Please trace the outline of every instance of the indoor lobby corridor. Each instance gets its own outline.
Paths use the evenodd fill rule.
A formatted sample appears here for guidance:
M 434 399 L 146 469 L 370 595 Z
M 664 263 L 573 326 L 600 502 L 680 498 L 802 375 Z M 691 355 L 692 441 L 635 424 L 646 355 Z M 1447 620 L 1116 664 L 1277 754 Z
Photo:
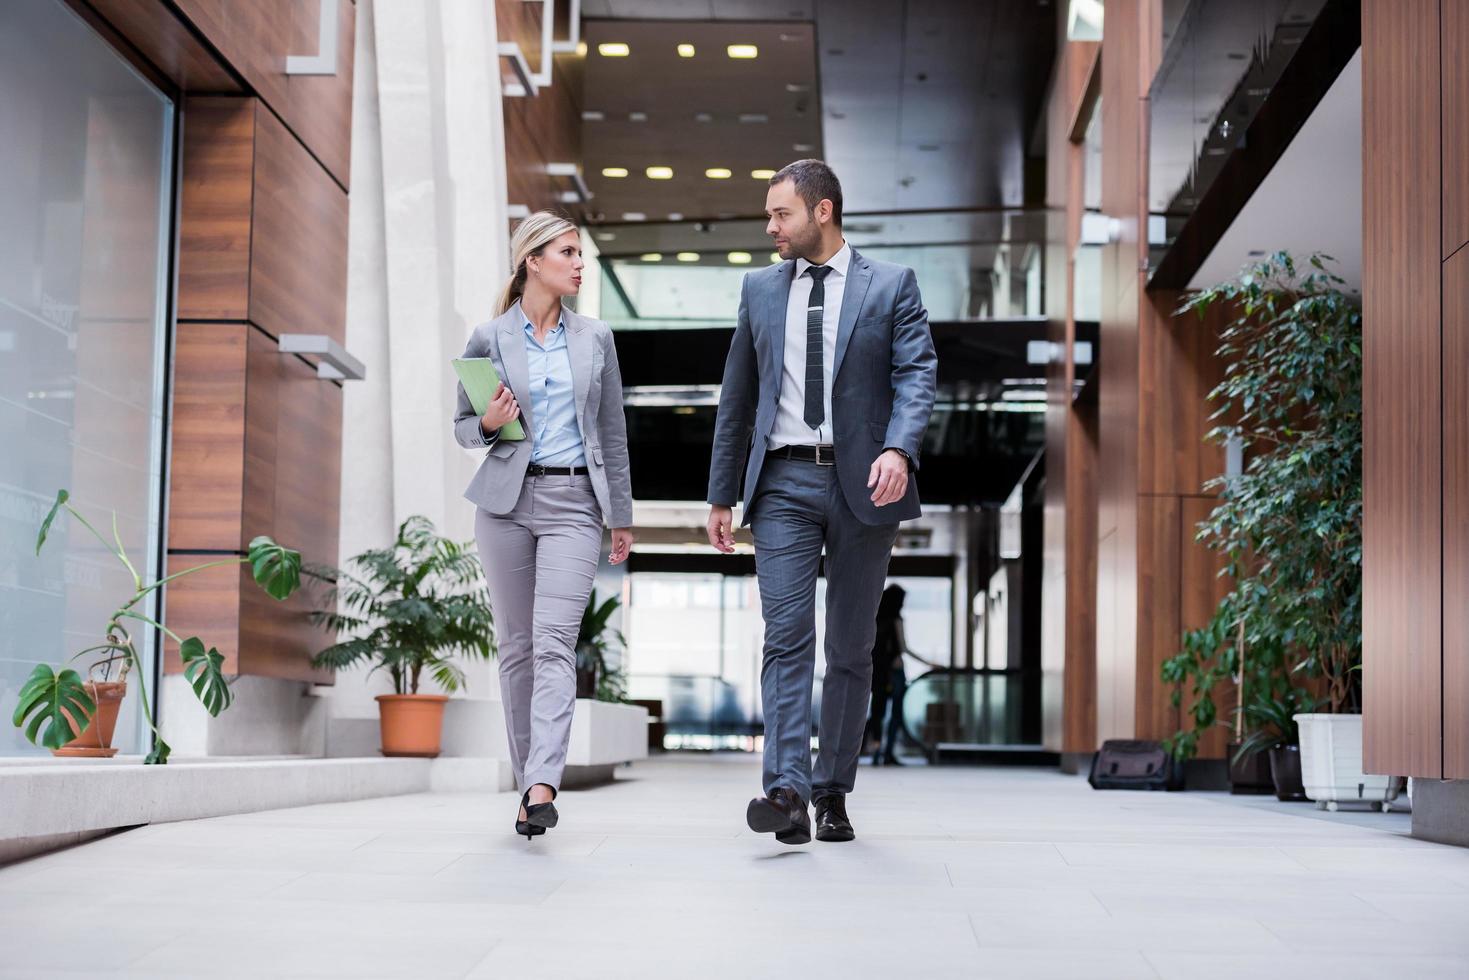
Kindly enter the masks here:
M 745 977 L 769 974 L 831 977 L 1172 978 L 1321 975 L 1339 978 L 1463 978 L 1469 967 L 1469 851 L 1412 840 L 1404 814 L 1322 814 L 1308 805 L 1199 793 L 1093 792 L 1082 779 L 1047 771 L 1006 768 L 864 768 L 850 806 L 858 841 L 786 848 L 744 830 L 742 815 L 759 770 L 744 758 L 682 756 L 636 764 L 610 785 L 563 795 L 562 826 L 531 843 L 510 834 L 513 794 L 415 795 L 149 826 L 0 870 L 0 977 L 474 977 Z

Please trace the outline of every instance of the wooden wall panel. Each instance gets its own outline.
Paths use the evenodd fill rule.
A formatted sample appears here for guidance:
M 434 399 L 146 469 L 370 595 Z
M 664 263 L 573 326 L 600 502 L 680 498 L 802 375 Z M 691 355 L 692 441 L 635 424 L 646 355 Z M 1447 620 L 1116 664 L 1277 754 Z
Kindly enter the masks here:
M 186 99 L 182 175 L 182 193 L 179 240 L 178 318 L 183 319 L 241 320 L 247 316 L 249 300 L 250 248 L 255 136 L 255 100 L 245 98 L 222 97 Z
M 1207 394 L 1223 379 L 1223 363 L 1216 357 L 1223 310 L 1217 303 L 1204 320 L 1192 313 L 1181 316 L 1173 315 L 1185 297 L 1180 291 L 1160 290 L 1147 292 L 1143 326 L 1139 333 L 1139 400 L 1144 409 L 1139 416 L 1139 493 L 1199 494 L 1207 481 L 1222 474 L 1225 464 L 1223 448 L 1204 441 L 1214 423 L 1209 419 L 1214 411 Z
M 289 55 L 310 55 L 317 52 L 318 5 L 296 0 L 252 0 L 246 4 L 234 0 L 175 0 L 177 8 L 284 122 L 343 188 L 349 187 L 351 102 L 356 4 L 339 3 L 338 73 L 326 76 L 287 76 L 283 69 Z
M 1138 551 L 1137 602 L 1140 611 L 1136 665 L 1136 738 L 1161 740 L 1170 736 L 1179 728 L 1179 712 L 1170 706 L 1171 688 L 1161 680 L 1162 661 L 1178 651 L 1182 632 L 1181 609 L 1181 532 L 1180 499 L 1173 495 L 1143 495 L 1138 498 Z
M 1364 448 L 1364 749 L 1367 772 L 1433 777 L 1441 776 L 1442 631 L 1441 574 L 1442 535 L 1441 320 L 1440 154 L 1439 0 L 1363 4 Z
M 228 67 L 214 56 L 172 11 L 167 4 L 154 0 L 71 0 L 74 4 L 83 2 L 183 92 L 206 94 L 240 93 L 244 90 Z
M 552 178 L 546 174 L 547 162 L 581 162 L 582 57 L 571 53 L 553 56 L 553 83 L 533 97 L 504 97 L 503 102 L 507 175 L 507 194 L 510 204 L 523 204 L 532 210 L 555 209 L 580 217 L 586 208 L 582 205 L 561 203 L 559 193 L 572 188 L 566 178 Z M 496 0 L 497 35 L 520 43 L 533 72 L 539 67 L 541 5 L 520 0 Z M 514 79 L 502 58 L 502 80 Z
M 1443 185 L 1443 253 L 1446 258 L 1469 243 L 1469 0 L 1442 0 L 1442 55 L 1441 59 Z
M 1174 652 L 1182 648 L 1182 632 L 1202 627 L 1209 621 L 1230 587 L 1230 580 L 1219 576 L 1222 563 L 1218 554 L 1196 539 L 1197 526 L 1209 517 L 1217 502 L 1216 498 L 1203 496 L 1181 496 L 1179 500 L 1180 531 L 1179 582 L 1179 621 L 1180 635 L 1174 639 Z M 1230 735 L 1230 729 L 1220 726 L 1201 737 L 1198 755 L 1202 758 L 1224 758 Z M 1232 687 L 1216 696 L 1215 702 L 1222 719 L 1227 720 L 1234 704 Z M 1191 710 L 1192 704 L 1185 690 L 1184 708 Z M 1171 652 L 1160 651 L 1165 659 Z
M 273 115 L 261 110 L 257 116 L 254 181 L 254 221 L 251 235 L 248 318 L 274 336 L 285 332 L 324 333 L 342 342 L 345 338 L 348 225 L 348 196 Z
M 243 503 L 242 483 L 244 470 L 244 407 L 246 376 L 246 324 L 179 323 L 175 343 L 168 547 L 174 550 L 237 550 Z
M 1442 266 L 1443 294 L 1444 463 L 1443 536 L 1443 684 L 1443 777 L 1447 779 L 1469 779 L 1469 382 L 1462 369 L 1469 363 L 1469 249 L 1461 249 Z
M 208 569 L 179 579 L 165 587 L 165 621 L 173 631 L 182 637 L 198 636 L 208 647 L 216 648 L 224 657 L 223 670 L 230 675 L 239 674 L 240 626 L 240 599 L 246 588 L 257 589 L 246 566 L 242 564 Z M 168 574 L 174 574 L 187 568 L 230 557 L 226 555 L 170 554 L 167 561 Z M 182 668 L 177 644 L 167 639 L 164 651 L 164 670 L 168 673 L 180 673 Z

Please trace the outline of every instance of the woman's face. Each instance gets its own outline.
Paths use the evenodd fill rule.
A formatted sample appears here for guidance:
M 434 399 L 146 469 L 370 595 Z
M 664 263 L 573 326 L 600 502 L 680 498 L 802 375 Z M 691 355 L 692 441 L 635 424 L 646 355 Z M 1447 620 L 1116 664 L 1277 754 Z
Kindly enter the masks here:
M 528 263 L 532 276 L 538 279 L 539 283 L 556 296 L 576 296 L 581 288 L 583 264 L 579 232 L 571 229 L 546 245 L 539 256 L 531 256 Z

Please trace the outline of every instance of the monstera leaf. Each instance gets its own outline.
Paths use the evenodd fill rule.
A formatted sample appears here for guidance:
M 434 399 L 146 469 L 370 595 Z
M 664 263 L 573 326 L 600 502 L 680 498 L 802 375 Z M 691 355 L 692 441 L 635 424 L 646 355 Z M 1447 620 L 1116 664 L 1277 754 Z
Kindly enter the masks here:
M 144 760 L 144 765 L 166 764 L 171 750 L 167 743 L 159 736 L 155 734 L 155 743 L 153 748 Z
M 69 498 L 69 492 L 63 489 L 58 491 L 56 499 L 44 519 L 40 528 L 36 545 L 36 554 L 39 555 L 48 535 L 50 529 L 61 508 L 65 505 Z
M 216 717 L 232 703 L 233 693 L 222 670 L 223 656 L 214 648 L 205 649 L 203 642 L 197 637 L 191 637 L 183 641 L 180 651 L 184 675 L 191 685 L 200 701 L 212 716 Z
M 13 717 L 15 727 L 24 727 L 25 736 L 31 743 L 54 749 L 60 749 L 86 728 L 96 709 L 95 703 L 88 693 L 80 675 L 74 670 L 67 668 L 56 674 L 48 664 L 38 664 L 19 693 L 19 701 Z
M 277 544 L 269 536 L 258 536 L 250 542 L 248 557 L 255 581 L 276 600 L 283 600 L 291 595 L 300 584 L 302 562 L 300 553 Z

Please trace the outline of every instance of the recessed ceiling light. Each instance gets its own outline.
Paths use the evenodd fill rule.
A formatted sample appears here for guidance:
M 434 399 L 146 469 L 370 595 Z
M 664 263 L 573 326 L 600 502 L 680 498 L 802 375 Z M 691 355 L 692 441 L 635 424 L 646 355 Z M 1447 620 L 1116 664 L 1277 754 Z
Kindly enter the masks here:
M 667 215 L 667 220 L 675 222 L 677 221 L 681 221 L 684 217 L 682 213 L 672 212 Z
M 644 112 L 636 111 L 629 113 L 628 118 L 630 122 L 643 122 L 647 121 L 647 114 Z
M 810 91 L 810 86 L 806 84 L 789 83 L 785 86 L 787 93 L 800 93 Z
M 667 180 L 673 178 L 673 171 L 671 167 L 665 166 L 651 166 L 646 168 L 645 173 L 649 179 L 660 180 Z
M 727 46 L 727 53 L 730 58 L 735 59 L 754 59 L 758 57 L 758 47 L 753 44 L 731 44 Z
M 728 253 L 727 258 L 731 264 L 739 265 L 751 263 L 752 257 L 749 252 L 739 251 L 733 251 Z
M 694 115 L 695 122 L 708 123 L 714 120 L 712 114 L 705 112 L 699 112 Z
M 803 40 L 803 36 L 799 34 L 789 33 L 780 33 L 779 36 L 780 41 L 785 42 L 797 42 Z
M 606 167 L 601 170 L 602 177 L 611 178 L 623 178 L 627 177 L 629 172 L 627 168 L 623 167 Z
M 595 237 L 599 241 L 611 241 L 616 239 L 616 234 L 612 232 L 598 232 Z
M 646 214 L 641 212 L 625 212 L 621 215 L 623 220 L 629 222 L 640 222 L 646 220 Z
M 776 171 L 768 169 L 757 169 L 751 171 L 751 177 L 758 180 L 769 180 L 775 176 Z
M 769 256 L 769 261 L 772 263 L 777 263 L 783 261 L 781 257 L 778 252 L 771 252 Z
M 605 42 L 599 44 L 598 49 L 599 53 L 604 57 L 627 57 L 630 53 L 630 48 L 628 44 L 620 42 Z
M 710 179 L 729 179 L 732 175 L 732 171 L 727 168 L 708 168 L 705 172 L 705 176 Z
M 810 152 L 815 149 L 813 144 L 798 143 L 793 145 L 792 148 L 795 152 Z
M 606 118 L 602 111 L 588 110 L 582 112 L 582 117 L 583 121 L 602 121 Z
M 740 123 L 753 124 L 760 124 L 767 123 L 769 119 L 768 115 L 764 113 L 741 113 L 738 118 Z
M 661 262 L 664 256 L 660 253 L 654 252 L 652 253 L 645 253 L 640 256 L 640 261 L 650 263 L 657 262 Z
M 677 52 L 681 58 L 691 58 L 695 57 L 696 51 L 695 46 L 690 43 L 681 43 L 677 45 Z
M 576 47 L 576 54 L 580 57 L 585 57 L 588 52 L 588 44 L 584 41 L 579 41 Z
M 680 252 L 675 256 L 679 262 L 689 263 L 698 262 L 700 257 L 698 252 Z

